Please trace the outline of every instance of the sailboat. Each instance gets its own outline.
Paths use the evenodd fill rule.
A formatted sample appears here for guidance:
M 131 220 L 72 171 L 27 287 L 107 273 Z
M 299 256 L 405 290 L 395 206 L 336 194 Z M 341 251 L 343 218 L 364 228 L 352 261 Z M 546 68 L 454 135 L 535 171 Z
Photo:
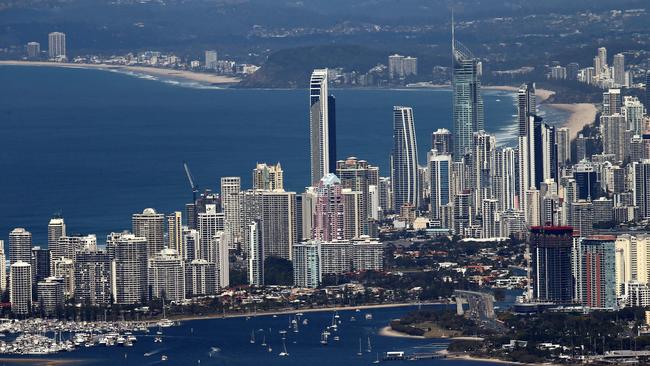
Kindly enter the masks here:
M 263 341 L 261 345 L 261 346 L 265 347 L 267 346 L 265 338 L 265 335 L 263 335 Z
M 363 355 L 362 348 L 362 341 L 360 337 L 359 339 L 359 352 L 356 354 L 359 356 Z
M 379 359 L 379 356 L 378 351 L 376 355 L 376 360 L 372 362 L 374 363 L 372 364 L 376 364 L 380 363 Z
M 250 343 L 253 344 L 255 343 L 255 339 L 254 332 L 253 330 L 251 333 L 251 336 Z
M 321 333 L 321 338 L 320 343 L 323 345 L 327 345 L 328 343 L 328 338 L 330 334 L 331 333 L 326 330 Z
M 372 350 L 370 338 L 368 336 L 368 340 L 367 351 L 369 354 Z
M 283 351 L 279 353 L 279 356 L 284 357 L 289 356 L 289 353 L 287 352 L 285 340 L 283 338 Z

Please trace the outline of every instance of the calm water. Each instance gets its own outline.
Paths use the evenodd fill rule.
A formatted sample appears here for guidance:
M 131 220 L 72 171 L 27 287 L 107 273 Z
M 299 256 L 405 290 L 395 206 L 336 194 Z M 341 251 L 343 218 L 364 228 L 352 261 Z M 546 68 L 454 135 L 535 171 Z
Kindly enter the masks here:
M 163 212 L 179 210 L 192 198 L 181 162 L 188 161 L 199 186 L 217 189 L 220 176 L 242 176 L 244 189 L 250 185 L 250 173 L 256 162 L 281 162 L 285 173 L 285 187 L 300 192 L 309 180 L 307 90 L 234 90 L 148 80 L 127 75 L 95 70 L 0 66 L 0 239 L 5 238 L 13 227 L 25 227 L 33 233 L 35 244 L 45 243 L 47 219 L 55 212 L 62 212 L 71 233 L 96 233 L 101 243 L 108 232 L 130 228 L 130 215 L 149 206 Z M 414 107 L 420 159 L 423 164 L 430 146 L 430 133 L 439 127 L 451 128 L 451 92 L 447 90 L 336 90 L 339 158 L 355 156 L 379 166 L 381 175 L 389 175 L 388 165 L 392 139 L 392 105 L 405 105 Z M 514 141 L 513 115 L 515 110 L 511 93 L 490 91 L 484 93 L 487 127 L 503 144 Z
M 148 335 L 137 334 L 138 340 L 133 347 L 111 347 L 97 346 L 68 353 L 54 355 L 53 358 L 78 359 L 88 360 L 88 364 L 99 365 L 153 365 L 157 364 L 180 365 L 227 365 L 231 366 L 276 365 L 308 365 L 312 366 L 353 365 L 370 365 L 385 351 L 404 351 L 408 353 L 419 353 L 434 352 L 445 347 L 446 340 L 426 340 L 386 337 L 377 334 L 391 319 L 398 318 L 416 307 L 367 310 L 374 316 L 372 320 L 364 320 L 365 310 L 359 313 L 352 311 L 339 312 L 341 322 L 339 331 L 335 333 L 341 337 L 338 343 L 331 338 L 328 346 L 320 345 L 320 332 L 332 323 L 333 312 L 306 313 L 303 317 L 308 319 L 309 324 L 304 327 L 301 323 L 297 334 L 288 329 L 291 317 L 287 315 L 257 317 L 188 321 L 177 327 L 165 328 L 162 343 L 153 343 L 153 332 Z M 442 359 L 417 361 L 416 365 L 483 366 L 492 364 L 483 362 L 452 361 Z M 289 357 L 281 357 L 277 354 L 282 351 L 281 330 L 287 330 L 285 341 Z M 381 364 L 399 365 L 414 364 L 408 361 L 390 361 Z M 263 337 L 272 348 L 272 353 L 260 345 Z M 362 356 L 358 356 L 360 337 L 362 341 Z M 250 343 L 251 334 L 255 330 L 255 344 Z M 368 337 L 373 351 L 367 352 Z M 168 361 L 162 362 L 161 355 L 168 355 Z M 210 355 L 214 347 L 221 350 Z M 357 321 L 349 321 L 353 315 Z

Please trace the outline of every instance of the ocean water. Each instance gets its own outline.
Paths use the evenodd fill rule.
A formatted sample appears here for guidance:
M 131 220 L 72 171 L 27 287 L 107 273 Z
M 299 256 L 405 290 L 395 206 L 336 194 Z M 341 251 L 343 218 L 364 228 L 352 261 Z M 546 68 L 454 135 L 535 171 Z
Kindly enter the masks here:
M 191 201 L 191 192 L 183 170 L 183 160 L 188 162 L 199 187 L 218 190 L 220 176 L 242 176 L 243 188 L 250 187 L 251 172 L 257 162 L 279 162 L 283 165 L 286 190 L 302 191 L 309 180 L 308 94 L 306 90 L 249 90 L 227 89 L 154 77 L 97 70 L 4 66 L 0 68 L 0 239 L 6 239 L 13 227 L 25 227 L 33 233 L 35 244 L 45 244 L 47 222 L 53 213 L 63 213 L 70 233 L 95 233 L 102 243 L 107 233 L 130 228 L 130 215 L 151 206 L 161 212 L 181 211 L 185 203 Z M 442 89 L 396 90 L 357 90 L 343 89 L 333 91 L 337 99 L 337 132 L 338 158 L 356 156 L 380 167 L 380 175 L 389 176 L 389 156 L 392 145 L 392 105 L 413 106 L 418 141 L 419 159 L 424 164 L 433 131 L 442 127 L 451 129 L 451 91 Z M 497 135 L 500 144 L 513 144 L 515 137 L 513 93 L 499 91 L 485 91 L 486 130 Z
M 327 366 L 370 365 L 388 351 L 403 351 L 409 354 L 434 352 L 445 348 L 449 341 L 442 339 L 413 339 L 379 336 L 378 331 L 393 319 L 398 318 L 417 307 L 401 307 L 358 311 L 339 311 L 339 330 L 333 333 L 327 346 L 320 345 L 320 333 L 333 321 L 334 313 L 330 311 L 323 312 L 305 313 L 301 319 L 308 319 L 308 325 L 299 324 L 299 333 L 294 333 L 289 327 L 292 316 L 288 315 L 268 316 L 186 321 L 177 327 L 163 328 L 163 343 L 154 343 L 155 329 L 149 334 L 136 333 L 138 340 L 133 347 L 106 347 L 100 345 L 88 348 L 81 348 L 71 353 L 59 353 L 47 358 L 84 360 L 81 364 L 103 365 L 110 366 L 117 364 L 126 365 L 215 365 L 242 366 L 265 365 L 273 366 L 294 365 Z M 417 365 L 456 366 L 486 366 L 492 364 L 485 362 L 434 359 L 417 361 Z M 282 345 L 280 330 L 286 331 L 285 340 L 288 357 L 279 357 Z M 412 361 L 385 361 L 380 364 L 398 365 L 413 364 Z M 264 341 L 272 348 L 271 352 L 260 344 Z M 251 333 L 255 333 L 255 344 L 250 344 Z M 372 313 L 372 320 L 365 320 L 365 313 Z M 430 305 L 422 308 L 442 308 L 442 305 Z M 333 341 L 333 335 L 339 335 L 340 341 Z M 367 352 L 369 338 L 372 352 Z M 356 355 L 359 351 L 360 339 L 362 356 Z M 162 361 L 163 354 L 168 357 L 168 361 Z

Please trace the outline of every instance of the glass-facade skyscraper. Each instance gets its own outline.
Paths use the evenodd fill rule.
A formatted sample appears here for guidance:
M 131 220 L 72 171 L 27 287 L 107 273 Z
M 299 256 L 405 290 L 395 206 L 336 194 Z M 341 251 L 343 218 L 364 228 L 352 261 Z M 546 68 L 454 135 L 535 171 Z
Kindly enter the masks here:
M 317 69 L 312 72 L 310 83 L 310 144 L 311 166 L 311 184 L 315 186 L 320 180 L 324 176 L 328 173 L 333 173 L 336 168 L 336 130 L 335 107 L 335 100 L 334 96 L 328 94 L 328 69 Z
M 397 211 L 405 204 L 409 204 L 418 207 L 418 159 L 415 128 L 412 108 L 399 106 L 395 106 L 393 112 L 393 135 L 394 145 L 391 157 L 391 163 L 392 175 L 391 180 L 393 184 L 394 206 Z
M 483 100 L 481 94 L 481 88 L 480 79 L 481 67 L 480 63 L 466 47 L 452 37 L 453 73 L 452 77 L 453 97 L 453 110 L 454 132 L 453 138 L 454 152 L 454 160 L 459 161 L 467 154 L 471 154 L 473 150 L 472 141 L 474 133 L 479 131 L 484 130 L 484 109 Z

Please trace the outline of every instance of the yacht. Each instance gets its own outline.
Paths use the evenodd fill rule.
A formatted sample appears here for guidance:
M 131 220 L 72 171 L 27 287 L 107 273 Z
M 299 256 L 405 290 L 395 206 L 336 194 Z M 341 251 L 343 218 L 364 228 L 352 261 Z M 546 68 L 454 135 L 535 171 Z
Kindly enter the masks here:
M 279 356 L 284 357 L 289 356 L 289 353 L 287 352 L 286 345 L 284 339 L 283 340 L 283 351 L 279 353 Z

